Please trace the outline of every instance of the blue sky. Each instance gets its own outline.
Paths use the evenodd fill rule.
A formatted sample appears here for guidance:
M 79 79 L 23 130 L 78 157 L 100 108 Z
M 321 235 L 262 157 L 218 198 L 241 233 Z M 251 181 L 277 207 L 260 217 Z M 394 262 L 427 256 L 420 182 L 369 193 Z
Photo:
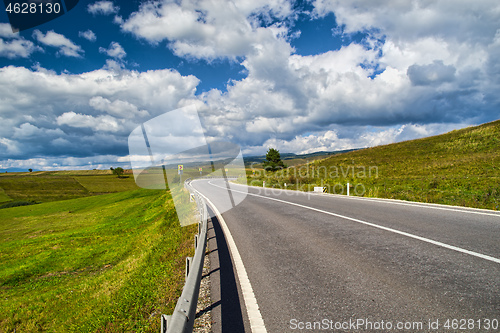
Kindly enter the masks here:
M 166 40 L 156 45 L 136 38 L 131 33 L 122 33 L 118 24 L 112 23 L 115 15 L 127 17 L 139 9 L 140 1 L 123 1 L 112 5 L 117 11 L 109 14 L 95 13 L 90 13 L 87 6 L 96 2 L 80 1 L 79 5 L 73 10 L 57 19 L 38 27 L 21 32 L 20 36 L 33 41 L 33 30 L 39 30 L 44 32 L 51 31 L 61 34 L 82 48 L 84 52 L 81 57 L 68 57 L 58 56 L 58 48 L 45 48 L 44 52 L 36 52 L 32 57 L 11 59 L 3 57 L 0 61 L 1 67 L 10 65 L 31 67 L 36 63 L 45 68 L 54 70 L 58 73 L 66 71 L 76 74 L 92 71 L 101 68 L 109 57 L 105 52 L 99 52 L 99 47 L 108 48 L 111 42 L 117 42 L 126 50 L 127 56 L 123 61 L 127 68 L 143 71 L 170 68 L 176 69 L 183 75 L 196 75 L 201 81 L 198 87 L 199 91 L 207 91 L 214 88 L 223 89 L 230 78 L 241 78 L 245 75 L 239 74 L 244 68 L 237 63 L 233 63 L 226 60 L 217 60 L 211 61 L 209 67 L 207 61 L 195 61 L 176 56 L 168 49 Z M 86 40 L 81 33 L 90 30 L 95 34 L 95 40 Z M 0 22 L 9 22 L 6 13 L 2 10 L 2 17 Z
M 500 4 L 496 1 L 387 1 L 382 4 L 368 0 L 261 1 L 251 0 L 219 1 L 170 0 L 136 1 L 82 1 L 67 14 L 37 27 L 13 34 L 4 10 L 0 15 L 0 170 L 10 168 L 46 170 L 57 169 L 128 167 L 127 137 L 136 126 L 165 112 L 188 105 L 197 106 L 208 138 L 229 140 L 240 145 L 245 155 L 262 154 L 271 146 L 285 152 L 303 153 L 373 146 L 442 133 L 451 130 L 498 119 L 500 107 Z

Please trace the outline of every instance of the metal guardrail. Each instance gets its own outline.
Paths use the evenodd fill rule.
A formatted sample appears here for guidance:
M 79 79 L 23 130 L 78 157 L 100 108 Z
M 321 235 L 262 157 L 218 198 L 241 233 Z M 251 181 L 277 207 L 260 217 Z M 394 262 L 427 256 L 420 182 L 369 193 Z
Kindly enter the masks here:
M 227 175 L 226 177 L 220 176 L 202 176 L 196 178 L 198 179 L 238 179 L 238 176 L 233 176 Z
M 206 202 L 196 190 L 190 185 L 190 178 L 184 182 L 184 186 L 190 193 L 195 195 L 195 199 L 200 215 L 200 221 L 198 225 L 198 235 L 195 236 L 195 256 L 186 258 L 186 281 L 183 290 L 172 315 L 161 315 L 161 333 L 192 333 L 195 318 L 204 261 L 207 238 L 207 226 L 208 214 Z

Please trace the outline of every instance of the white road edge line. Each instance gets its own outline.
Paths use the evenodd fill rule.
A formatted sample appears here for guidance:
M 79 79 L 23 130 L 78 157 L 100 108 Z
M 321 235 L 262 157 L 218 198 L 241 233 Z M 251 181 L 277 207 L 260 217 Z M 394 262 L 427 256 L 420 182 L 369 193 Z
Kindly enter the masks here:
M 231 252 L 232 257 L 242 292 L 245 305 L 250 323 L 251 331 L 257 333 L 267 333 L 265 325 L 259 309 L 258 304 L 244 265 L 234 240 L 222 216 L 214 204 L 205 196 L 199 192 L 198 192 L 210 205 L 216 214 Z
M 267 188 L 267 190 L 292 191 L 297 193 L 301 193 L 309 195 L 321 196 L 325 197 L 330 196 L 348 200 L 363 200 L 375 202 L 418 207 L 442 210 L 474 214 L 484 215 L 489 216 L 500 217 L 500 212 L 493 211 L 489 212 L 491 210 L 468 207 L 463 207 L 459 206 L 456 208 L 451 208 L 454 206 L 450 206 L 439 204 L 420 202 L 408 202 L 396 199 L 362 197 L 341 195 L 337 194 L 325 193 L 305 192 L 293 190 L 288 190 L 271 188 Z M 235 185 L 251 187 L 259 189 L 265 189 L 262 187 L 254 186 L 250 185 L 246 185 L 230 182 Z
M 415 239 L 449 249 L 466 254 L 487 260 L 500 264 L 500 259 L 479 253 L 464 249 L 451 245 L 426 238 L 383 226 L 338 214 L 307 206 L 274 198 L 264 196 L 252 193 L 239 191 L 238 190 L 230 189 L 233 191 L 259 197 L 284 203 L 304 208 L 337 217 L 355 222 L 398 234 Z M 223 188 L 219 186 L 214 184 L 209 181 L 208 183 L 213 186 Z
M 326 195 L 331 195 L 337 197 L 345 198 L 351 200 L 363 200 L 382 203 L 387 203 L 399 205 L 411 206 L 424 208 L 428 208 L 442 210 L 458 212 L 464 213 L 475 214 L 490 216 L 500 217 L 500 214 L 498 214 L 481 211 L 478 209 L 470 207 L 460 207 L 463 209 L 452 208 L 447 207 L 437 206 L 439 204 L 428 203 L 424 203 L 402 202 L 395 199 L 375 198 L 366 198 L 362 197 L 337 195 L 331 194 Z M 313 194 L 316 195 L 322 195 L 320 194 Z

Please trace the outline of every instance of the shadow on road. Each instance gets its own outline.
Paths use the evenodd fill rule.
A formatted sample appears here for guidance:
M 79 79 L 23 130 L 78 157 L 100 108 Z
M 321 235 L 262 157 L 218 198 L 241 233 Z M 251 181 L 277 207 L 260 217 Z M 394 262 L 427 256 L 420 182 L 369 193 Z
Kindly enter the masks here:
M 211 291 L 212 313 L 212 318 L 213 322 L 212 327 L 213 332 L 232 332 L 245 332 L 245 328 L 234 269 L 229 250 L 221 227 L 217 218 L 212 216 L 212 221 L 209 225 L 208 233 L 211 265 L 210 270 Z M 215 215 L 211 211 L 210 215 Z

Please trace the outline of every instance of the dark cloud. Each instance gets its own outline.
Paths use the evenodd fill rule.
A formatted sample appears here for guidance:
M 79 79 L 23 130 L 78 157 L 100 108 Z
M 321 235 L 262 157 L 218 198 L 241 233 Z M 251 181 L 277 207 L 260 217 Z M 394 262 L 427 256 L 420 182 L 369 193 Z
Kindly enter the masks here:
M 455 80 L 456 68 L 452 65 L 444 65 L 443 60 L 435 60 L 432 64 L 426 65 L 413 65 L 408 68 L 407 74 L 413 84 L 418 86 L 433 85 L 438 85 L 445 82 L 451 82 Z

